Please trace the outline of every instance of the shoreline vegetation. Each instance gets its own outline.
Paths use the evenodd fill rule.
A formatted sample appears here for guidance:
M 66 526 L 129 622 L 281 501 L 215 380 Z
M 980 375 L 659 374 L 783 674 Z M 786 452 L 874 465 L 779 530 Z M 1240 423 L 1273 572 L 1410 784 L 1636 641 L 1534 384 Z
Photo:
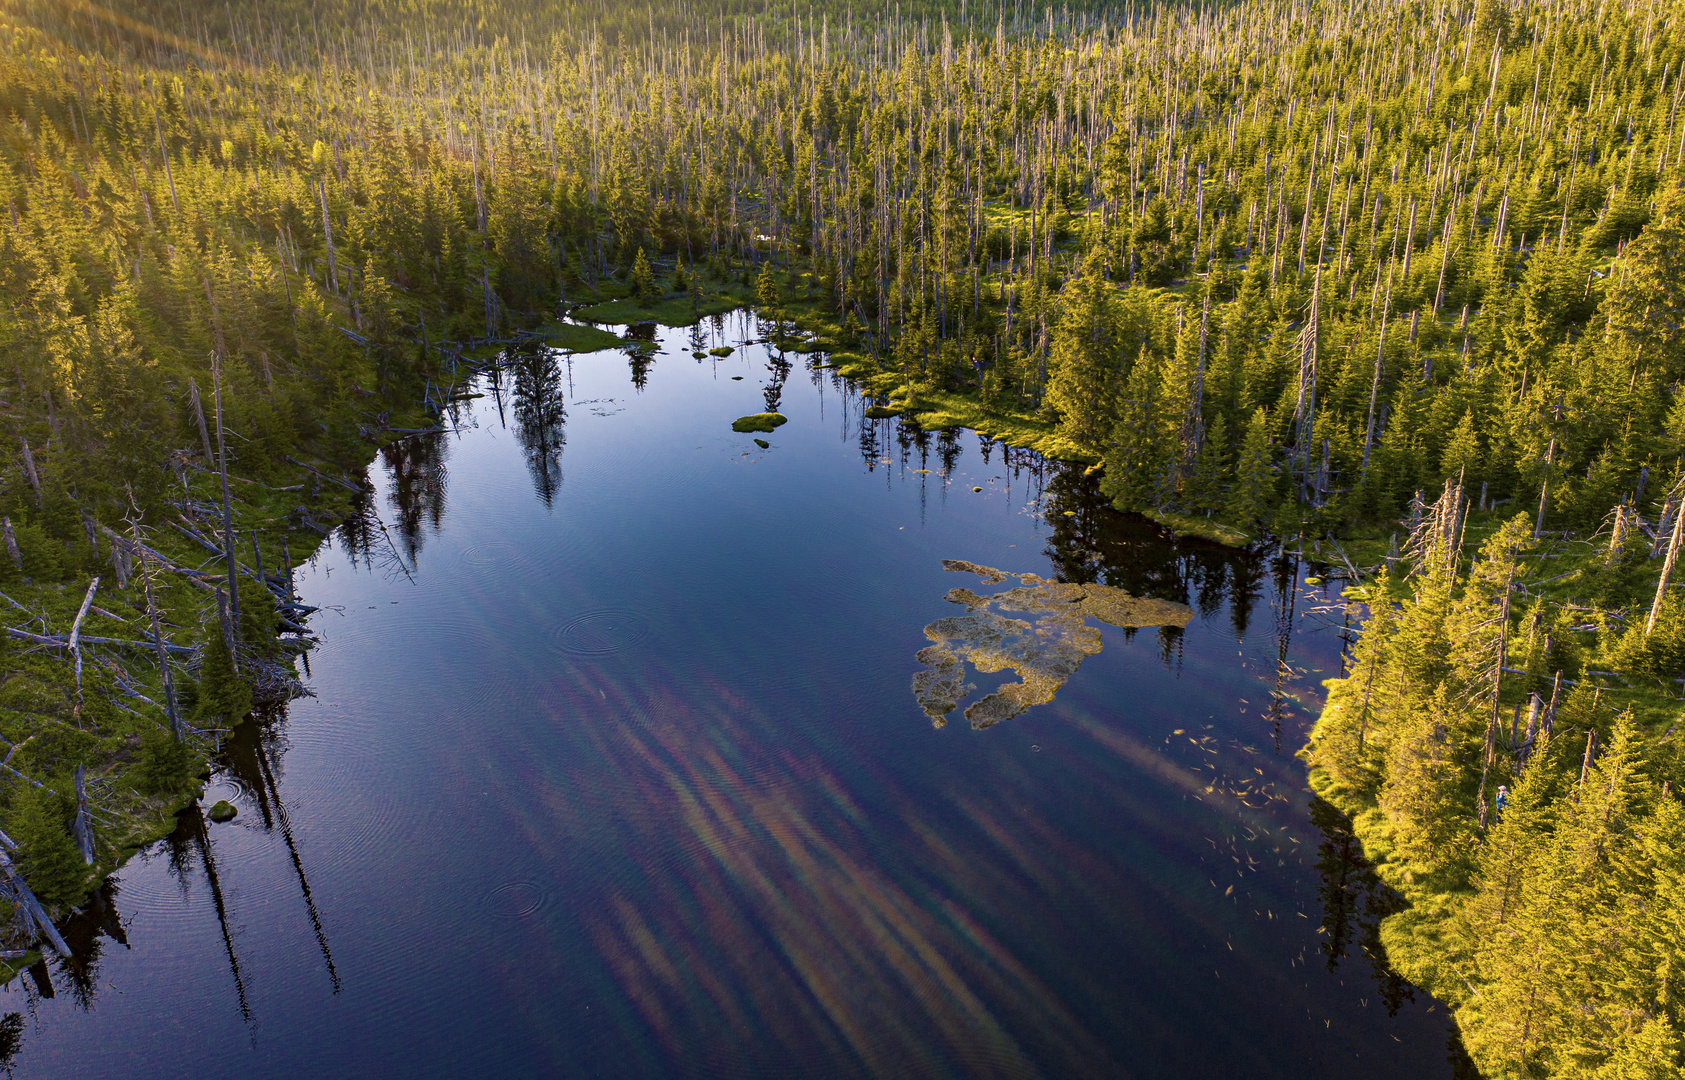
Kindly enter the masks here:
M 1671 1077 L 1685 1054 L 1676 977 L 1685 900 L 1679 758 L 1685 615 L 1677 565 L 1685 506 L 1685 30 L 1675 3 L 1477 0 L 965 7 L 924 0 L 899 17 L 877 3 L 800 13 L 734 2 L 707 16 L 667 2 L 636 13 L 551 2 L 432 0 L 408 6 L 241 0 L 214 10 L 117 0 L 111 6 L 14 8 L 0 17 L 0 299 L 0 612 L 0 887 L 21 914 L 0 931 L 0 956 L 25 961 L 40 931 L 197 794 L 205 765 L 240 718 L 300 692 L 291 662 L 309 643 L 289 571 L 335 528 L 372 565 L 403 566 L 401 546 L 370 511 L 362 469 L 378 453 L 401 474 L 462 401 L 467 375 L 503 356 L 626 347 L 647 367 L 653 330 L 752 305 L 782 366 L 798 355 L 856 381 L 869 418 L 977 432 L 1097 471 L 1108 499 L 1183 536 L 1308 547 L 1344 578 L 1357 641 L 1305 752 L 1314 790 L 1346 813 L 1385 882 L 1408 902 L 1381 930 L 1397 968 L 1450 1005 L 1478 1068 L 1489 1077 Z

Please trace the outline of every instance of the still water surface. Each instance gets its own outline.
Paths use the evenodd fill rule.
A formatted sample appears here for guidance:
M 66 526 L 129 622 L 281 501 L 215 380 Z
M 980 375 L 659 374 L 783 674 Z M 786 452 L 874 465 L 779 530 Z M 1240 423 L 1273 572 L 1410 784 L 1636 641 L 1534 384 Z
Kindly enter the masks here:
M 862 417 L 865 403 L 807 357 L 744 346 L 728 359 L 693 359 L 692 348 L 756 337 L 755 323 L 737 315 L 695 331 L 663 331 L 658 355 L 519 356 L 456 410 L 452 432 L 392 446 L 369 468 L 378 492 L 299 576 L 322 645 L 309 657 L 312 697 L 238 734 L 203 802 L 234 799 L 239 818 L 211 825 L 197 813 L 113 878 L 100 904 L 71 927 L 79 960 L 45 965 L 0 993 L 0 1010 L 22 1016 L 17 1077 L 671 1076 L 1449 1077 L 1445 1010 L 1387 973 L 1372 938 L 1387 902 L 1337 817 L 1306 793 L 1300 747 L 1323 679 L 1340 671 L 1340 616 L 1316 611 L 1295 562 L 1168 540 L 1149 524 L 1108 510 L 1090 478 L 966 433 L 923 434 Z M 943 597 L 959 585 L 986 595 L 1014 586 L 943 569 L 945 558 L 1074 583 L 1099 583 L 1193 607 L 1186 628 L 1108 626 L 1051 701 L 978 731 L 957 711 L 936 727 L 911 690 L 927 623 L 966 612 Z M 791 418 L 760 446 L 729 423 L 772 403 Z M 1016 675 L 965 670 L 975 700 Z

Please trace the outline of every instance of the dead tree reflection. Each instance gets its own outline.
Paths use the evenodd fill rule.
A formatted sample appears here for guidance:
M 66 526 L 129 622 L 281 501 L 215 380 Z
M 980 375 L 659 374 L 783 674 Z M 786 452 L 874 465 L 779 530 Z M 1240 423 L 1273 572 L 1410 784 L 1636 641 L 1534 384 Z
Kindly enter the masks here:
M 225 743 L 218 761 L 219 766 L 238 782 L 243 794 L 242 801 L 256 806 L 266 834 L 279 830 L 298 881 L 302 898 L 334 993 L 341 991 L 340 980 L 278 782 L 277 772 L 285 746 L 282 728 L 285 718 L 284 710 L 277 710 L 256 717 L 235 729 Z

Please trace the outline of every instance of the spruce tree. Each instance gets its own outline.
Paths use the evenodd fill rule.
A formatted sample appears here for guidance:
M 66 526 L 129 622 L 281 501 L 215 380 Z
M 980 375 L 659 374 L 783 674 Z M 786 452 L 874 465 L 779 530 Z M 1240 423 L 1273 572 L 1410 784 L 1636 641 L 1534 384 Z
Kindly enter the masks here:
M 1233 482 L 1223 507 L 1223 516 L 1244 528 L 1254 528 L 1266 518 L 1276 502 L 1276 484 L 1277 470 L 1269 437 L 1269 415 L 1263 408 L 1257 408 L 1249 421 L 1235 462 Z
M 1189 510 L 1209 516 L 1221 510 L 1226 502 L 1232 479 L 1227 423 L 1220 412 L 1215 416 L 1206 432 L 1204 442 L 1197 454 L 1186 492 L 1186 499 Z
M 1168 448 L 1164 445 L 1157 399 L 1161 367 L 1151 350 L 1143 349 L 1132 369 L 1120 402 L 1119 415 L 1112 433 L 1112 442 L 1105 459 L 1106 468 L 1101 490 L 1121 508 L 1135 510 L 1153 507 L 1163 470 L 1169 461 Z
M 1086 259 L 1082 272 L 1067 283 L 1061 295 L 1059 320 L 1052 336 L 1046 404 L 1059 419 L 1060 431 L 1084 449 L 1101 449 L 1116 411 L 1114 399 L 1118 389 L 1121 319 L 1114 287 L 1104 279 L 1101 253 L 1095 252 Z
M 61 797 L 29 785 L 20 785 L 15 792 L 9 817 L 9 833 L 18 845 L 17 864 L 33 892 L 49 908 L 79 900 L 86 888 L 87 871 L 68 826 L 72 810 Z
M 1443 686 L 1431 696 L 1420 698 L 1402 711 L 1396 728 L 1390 734 L 1385 776 L 1378 802 L 1387 819 L 1391 838 L 1398 851 L 1414 865 L 1434 872 L 1450 868 L 1466 855 L 1469 825 L 1473 808 L 1473 785 L 1467 781 L 1478 746 L 1471 746 L 1470 721 Z
M 1624 253 L 1620 275 L 1610 289 L 1604 308 L 1610 331 L 1618 342 L 1633 352 L 1642 350 L 1645 361 L 1662 372 L 1664 382 L 1673 382 L 1685 375 L 1685 187 L 1673 186 L 1658 199 L 1652 220 Z
M 755 281 L 755 299 L 758 306 L 767 311 L 777 311 L 782 305 L 782 301 L 777 283 L 773 275 L 770 263 L 763 263 Z
M 1482 468 L 1485 458 L 1481 451 L 1480 443 L 1475 431 L 1473 409 L 1466 411 L 1447 441 L 1441 456 L 1440 471 L 1442 479 L 1455 479 L 1460 477 L 1465 487 L 1477 485 L 1483 476 Z
M 168 731 L 160 728 L 148 728 L 141 733 L 141 752 L 140 779 L 142 789 L 151 794 L 172 794 L 180 791 L 190 779 L 194 756 L 187 746 Z
M 231 724 L 239 722 L 252 710 L 252 694 L 250 686 L 236 671 L 221 634 L 212 634 L 205 646 L 198 681 L 198 696 L 195 714 L 196 718 L 221 720 Z
M 655 283 L 653 273 L 644 251 L 640 246 L 637 250 L 630 276 L 631 296 L 639 306 L 646 307 L 650 306 L 660 298 L 660 294 Z
M 393 344 L 398 330 L 399 320 L 392 290 L 385 278 L 376 268 L 374 261 L 371 256 L 364 264 L 360 305 L 364 335 L 371 341 L 379 345 L 386 346 Z

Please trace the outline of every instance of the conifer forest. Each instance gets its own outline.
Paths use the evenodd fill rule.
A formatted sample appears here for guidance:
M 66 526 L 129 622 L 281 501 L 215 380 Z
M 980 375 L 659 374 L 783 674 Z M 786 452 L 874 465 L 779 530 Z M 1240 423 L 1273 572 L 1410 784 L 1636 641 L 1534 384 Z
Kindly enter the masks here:
M 969 429 L 1090 477 L 1108 504 L 1186 542 L 1306 558 L 1351 632 L 1297 764 L 1303 784 L 1345 818 L 1394 903 L 1378 941 L 1395 972 L 1451 1011 L 1471 1076 L 1635 1080 L 1685 1071 L 1685 180 L 1685 6 L 1673 0 L 1169 0 L 613 3 L 568 0 L 0 0 L 0 683 L 0 955 L 17 980 L 39 959 L 69 954 L 59 928 L 121 864 L 175 827 L 241 723 L 307 693 L 314 624 L 294 573 L 330 535 L 353 538 L 367 562 L 405 565 L 404 541 L 371 509 L 367 462 L 451 425 L 469 380 L 522 349 L 585 354 L 746 306 L 882 416 L 922 431 Z M 517 387 L 528 465 L 547 503 L 560 479 L 547 414 Z M 749 429 L 773 436 L 782 374 Z

